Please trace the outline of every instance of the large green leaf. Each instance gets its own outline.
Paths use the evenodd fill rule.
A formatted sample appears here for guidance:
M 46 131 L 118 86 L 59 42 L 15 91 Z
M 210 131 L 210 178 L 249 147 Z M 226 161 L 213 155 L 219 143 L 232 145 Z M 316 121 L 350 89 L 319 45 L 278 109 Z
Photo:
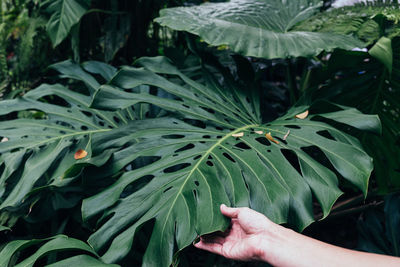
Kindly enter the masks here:
M 80 264 L 83 266 L 104 266 L 117 267 L 117 265 L 106 264 L 95 258 L 98 257 L 95 251 L 87 244 L 79 240 L 62 235 L 58 235 L 51 238 L 45 239 L 19 240 L 15 240 L 8 243 L 4 246 L 0 252 L 0 266 L 30 267 L 34 265 L 37 260 L 52 253 L 69 250 L 72 251 L 80 251 L 84 253 L 91 253 L 95 257 L 85 255 L 76 256 L 48 266 L 72 266 L 70 265 L 66 265 L 62 262 L 67 262 L 76 264 Z M 14 257 L 19 253 L 41 243 L 43 243 L 39 249 L 29 257 L 14 265 L 10 265 Z
M 89 243 L 97 250 L 106 250 L 102 258 L 106 262 L 117 262 L 130 252 L 135 235 L 145 224 L 154 223 L 152 234 L 143 259 L 143 266 L 167 266 L 171 263 L 174 253 L 186 247 L 199 235 L 225 229 L 229 223 L 219 212 L 219 206 L 222 202 L 232 206 L 249 206 L 265 214 L 278 224 L 286 222 L 301 230 L 313 221 L 312 194 L 316 198 L 326 216 L 341 193 L 334 170 L 366 194 L 369 176 L 372 169 L 372 159 L 365 153 L 356 139 L 317 119 L 323 117 L 362 129 L 379 128 L 379 119 L 375 116 L 362 114 L 356 110 L 346 108 L 326 114 L 313 114 L 303 120 L 294 117 L 308 106 L 293 107 L 285 116 L 266 124 L 260 121 L 258 103 L 252 99 L 257 98 L 251 88 L 244 89 L 237 86 L 226 76 L 227 85 L 223 88 L 208 72 L 204 73 L 205 83 L 196 82 L 178 70 L 164 58 L 142 58 L 137 62 L 146 68 L 123 67 L 113 78 L 110 83 L 99 88 L 96 92 L 93 103 L 95 108 L 112 109 L 126 108 L 137 103 L 152 103 L 177 114 L 178 118 L 163 118 L 141 121 L 143 130 L 134 132 L 140 136 L 138 142 L 124 150 L 123 162 L 129 162 L 140 156 L 158 157 L 155 162 L 125 173 L 112 185 L 96 195 L 84 200 L 82 210 L 84 219 L 88 220 L 97 215 L 103 214 L 98 221 L 99 228 L 89 239 Z M 154 86 L 176 96 L 165 100 L 149 94 L 129 92 L 133 88 L 144 85 Z M 270 142 L 264 135 L 269 132 L 278 143 Z M 319 160 L 324 158 L 331 169 L 321 164 Z
M 72 27 L 78 23 L 83 15 L 87 12 L 89 0 L 48 0 L 41 4 L 47 6 L 47 10 L 51 15 L 46 27 L 54 48 L 55 47 L 60 44 L 68 35 Z
M 321 88 L 315 91 L 315 98 L 319 99 L 324 98 L 344 105 L 353 106 L 367 113 L 378 114 L 382 122 L 382 136 L 370 135 L 365 135 L 361 139 L 370 155 L 375 159 L 375 170 L 377 185 L 382 193 L 400 188 L 400 176 L 399 167 L 400 163 L 399 142 L 398 144 L 400 129 L 399 117 L 400 107 L 400 37 L 396 37 L 391 40 L 384 38 L 386 44 L 384 56 L 378 56 L 379 48 L 375 46 L 368 52 L 352 52 L 338 51 L 332 54 L 327 69 L 328 75 L 331 79 Z M 381 62 L 371 57 L 371 54 L 381 60 Z M 389 72 L 388 68 L 392 68 L 392 73 Z M 386 43 L 390 40 L 390 44 Z M 391 58 L 387 56 L 391 54 Z
M 351 34 L 364 41 L 368 44 L 371 44 L 379 39 L 383 35 L 390 36 L 394 36 L 399 34 L 398 22 L 400 18 L 400 12 L 399 5 L 393 1 L 389 1 L 385 2 L 381 1 L 369 1 L 368 6 L 363 3 L 357 5 L 331 9 L 326 12 L 319 13 L 303 21 L 293 28 L 298 31 L 327 32 L 333 32 L 339 34 Z
M 248 56 L 267 58 L 280 58 L 317 55 L 323 50 L 330 51 L 336 48 L 351 49 L 357 47 L 364 47 L 363 43 L 352 37 L 328 32 L 321 33 L 317 32 L 292 30 L 296 24 L 308 18 L 317 12 L 321 5 L 320 0 L 306 0 L 294 1 L 272 0 L 232 0 L 226 3 L 207 3 L 200 6 L 172 8 L 161 10 L 160 15 L 155 21 L 176 30 L 185 31 L 198 35 L 207 42 L 213 45 L 227 45 L 235 52 Z
M 119 143 L 120 147 L 116 146 L 120 137 L 109 133 L 128 124 L 132 120 L 144 118 L 142 105 L 136 106 L 137 110 L 130 109 L 114 112 L 107 112 L 94 109 L 89 107 L 92 98 L 84 94 L 75 92 L 59 84 L 52 85 L 44 84 L 19 99 L 0 101 L 0 115 L 8 114 L 12 112 L 32 110 L 38 111 L 39 119 L 33 119 L 19 118 L 0 122 L 0 136 L 5 139 L 0 143 L 1 163 L 4 167 L 0 177 L 0 194 L 1 200 L 0 209 L 13 208 L 23 205 L 29 205 L 33 200 L 26 200 L 39 189 L 66 186 L 75 179 L 81 168 L 89 164 L 102 166 L 111 155 L 113 151 L 120 149 L 124 144 L 135 141 L 126 138 Z M 95 62 L 88 62 L 83 67 L 89 70 L 103 75 L 106 81 L 112 72 L 111 68 L 105 68 L 102 64 Z M 107 133 L 108 138 L 115 140 L 107 147 L 102 142 L 102 150 L 98 150 L 97 138 Z M 81 159 L 75 159 L 74 155 L 80 148 L 87 151 L 88 155 Z M 81 74 L 75 75 L 82 80 L 90 78 L 95 81 L 93 77 L 81 70 Z M 51 99 L 57 96 L 58 105 L 48 103 L 42 99 Z M 64 62 L 56 66 L 60 71 L 62 64 L 71 68 L 71 62 Z M 139 90 L 150 90 L 147 88 L 138 88 Z M 80 69 L 79 65 L 75 65 L 75 69 Z

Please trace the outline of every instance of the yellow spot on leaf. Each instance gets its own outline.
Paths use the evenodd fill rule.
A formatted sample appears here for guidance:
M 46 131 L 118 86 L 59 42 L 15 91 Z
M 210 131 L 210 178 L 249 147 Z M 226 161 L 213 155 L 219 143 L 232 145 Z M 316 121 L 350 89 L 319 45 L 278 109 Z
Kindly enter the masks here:
M 242 137 L 245 135 L 243 134 L 245 133 L 242 132 L 238 133 L 232 134 L 233 137 Z
M 259 134 L 263 134 L 263 131 L 255 131 L 255 133 Z
M 307 118 L 307 117 L 309 113 L 309 112 L 307 109 L 305 112 L 295 115 L 295 117 L 299 119 L 303 119 Z
M 87 151 L 83 150 L 84 149 L 79 149 L 74 155 L 74 157 L 76 160 L 81 159 L 87 156 L 88 155 Z
M 265 133 L 265 137 L 272 142 L 277 143 L 275 144 L 279 144 L 279 142 L 273 138 L 270 132 L 266 134 Z

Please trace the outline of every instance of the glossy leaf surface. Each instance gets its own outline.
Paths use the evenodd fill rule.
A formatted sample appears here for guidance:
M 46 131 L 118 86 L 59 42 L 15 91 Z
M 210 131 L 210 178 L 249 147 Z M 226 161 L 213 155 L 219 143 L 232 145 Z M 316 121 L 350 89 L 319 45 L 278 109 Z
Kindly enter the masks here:
M 172 8 L 161 10 L 160 15 L 155 21 L 176 30 L 189 32 L 198 35 L 210 45 L 226 45 L 234 51 L 243 55 L 272 59 L 273 58 L 280 58 L 317 55 L 323 50 L 330 51 L 335 48 L 350 49 L 357 47 L 363 47 L 363 43 L 352 37 L 328 32 L 323 33 L 293 30 L 295 25 L 316 13 L 320 7 L 321 2 L 317 0 L 288 1 L 276 0 L 269 1 L 265 0 L 232 0 L 225 3 L 208 3 L 200 6 Z

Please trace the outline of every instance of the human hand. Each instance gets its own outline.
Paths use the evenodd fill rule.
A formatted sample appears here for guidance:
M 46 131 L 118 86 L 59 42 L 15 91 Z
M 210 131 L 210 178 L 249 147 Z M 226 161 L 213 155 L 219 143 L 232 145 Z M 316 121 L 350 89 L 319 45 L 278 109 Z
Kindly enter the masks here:
M 273 231 L 278 226 L 272 222 L 262 214 L 248 208 L 230 208 L 223 204 L 220 207 L 221 213 L 231 219 L 231 227 L 221 234 L 214 233 L 200 237 L 200 241 L 194 245 L 195 247 L 209 251 L 223 256 L 230 259 L 246 261 L 255 260 L 262 260 L 265 252 L 264 242 L 268 239 L 268 233 Z

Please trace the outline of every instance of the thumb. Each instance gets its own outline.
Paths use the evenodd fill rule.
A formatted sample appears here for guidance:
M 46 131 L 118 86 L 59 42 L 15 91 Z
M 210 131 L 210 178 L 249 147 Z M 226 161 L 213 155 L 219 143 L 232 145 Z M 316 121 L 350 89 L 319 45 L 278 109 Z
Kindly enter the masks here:
M 239 209 L 237 208 L 232 208 L 228 207 L 224 204 L 223 203 L 220 207 L 221 213 L 226 216 L 233 219 L 238 217 L 239 211 Z

